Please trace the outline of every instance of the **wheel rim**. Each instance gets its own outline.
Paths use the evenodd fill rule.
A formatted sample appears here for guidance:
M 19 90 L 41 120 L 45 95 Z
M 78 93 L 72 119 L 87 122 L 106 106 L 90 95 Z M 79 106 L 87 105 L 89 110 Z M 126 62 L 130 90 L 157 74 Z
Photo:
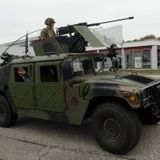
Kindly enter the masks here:
M 105 136 L 110 139 L 115 139 L 113 140 L 119 139 L 120 135 L 121 137 L 122 130 L 121 126 L 115 119 L 109 118 L 110 119 L 106 119 L 103 124 L 103 128 Z

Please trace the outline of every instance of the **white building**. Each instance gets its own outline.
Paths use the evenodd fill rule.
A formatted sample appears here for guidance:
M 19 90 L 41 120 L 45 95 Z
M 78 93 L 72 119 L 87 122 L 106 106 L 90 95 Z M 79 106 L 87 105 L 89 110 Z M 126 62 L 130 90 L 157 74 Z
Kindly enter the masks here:
M 133 42 L 124 43 L 121 47 L 122 63 L 123 68 L 146 68 L 155 69 L 160 68 L 160 40 L 156 40 L 153 39 L 149 40 Z
M 13 43 L 15 42 L 10 42 L 2 44 L 0 44 L 0 56 L 1 54 L 2 53 L 7 49 L 9 49 L 6 51 L 10 54 L 17 55 L 24 55 L 25 53 L 25 40 L 21 40 L 21 41 L 14 44 Z M 32 55 L 34 55 L 34 51 L 32 47 L 32 45 L 33 44 L 29 43 L 29 53 Z
M 119 50 L 118 51 L 118 56 L 121 57 L 121 62 L 123 70 L 124 69 L 156 69 L 160 68 L 160 40 L 156 40 L 153 39 L 149 40 L 141 41 L 122 43 L 124 44 L 118 45 Z M 94 48 L 94 49 L 90 47 L 89 49 L 88 47 L 88 52 L 103 52 L 108 50 L 105 48 Z

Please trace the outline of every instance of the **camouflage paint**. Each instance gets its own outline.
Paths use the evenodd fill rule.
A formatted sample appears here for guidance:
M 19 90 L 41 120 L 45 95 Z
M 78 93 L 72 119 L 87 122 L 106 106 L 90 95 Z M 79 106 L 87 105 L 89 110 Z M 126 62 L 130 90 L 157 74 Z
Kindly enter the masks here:
M 89 102 L 94 98 L 103 96 L 104 97 L 118 97 L 126 101 L 132 109 L 136 109 L 142 107 L 140 103 L 140 92 L 144 90 L 142 89 L 151 86 L 146 83 L 141 83 L 133 78 L 128 78 L 112 75 L 107 75 L 103 74 L 99 75 L 90 75 L 83 77 L 83 81 L 77 81 L 75 84 L 73 80 L 66 82 L 63 81 L 63 77 L 61 69 L 61 64 L 66 58 L 70 57 L 85 56 L 85 54 L 76 55 L 72 54 L 62 54 L 60 55 L 41 56 L 35 57 L 30 57 L 14 59 L 11 63 L 11 70 L 8 71 L 9 75 L 9 89 L 11 94 L 12 99 L 19 113 L 31 117 L 50 120 L 65 122 L 73 124 L 81 124 L 84 118 L 86 112 L 88 108 Z M 52 84 L 46 83 L 41 84 L 40 79 L 39 71 L 39 66 L 44 65 L 49 65 L 52 64 L 56 64 L 58 68 L 58 76 L 59 82 L 55 85 L 53 82 Z M 27 66 L 31 78 L 31 82 L 19 83 L 15 83 L 14 68 L 18 67 L 21 66 Z M 137 95 L 137 100 L 133 105 L 129 99 L 130 95 Z M 44 92 L 46 92 L 39 97 L 38 96 Z M 1 84 L 1 88 L 5 87 Z M 5 81 L 8 81 L 7 77 Z M 2 67 L 0 73 L 2 72 Z

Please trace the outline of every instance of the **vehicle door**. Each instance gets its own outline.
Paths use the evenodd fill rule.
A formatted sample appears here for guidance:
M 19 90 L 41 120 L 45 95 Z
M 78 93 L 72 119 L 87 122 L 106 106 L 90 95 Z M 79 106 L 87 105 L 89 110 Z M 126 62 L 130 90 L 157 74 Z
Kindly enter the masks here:
M 33 74 L 33 64 L 21 64 L 19 65 L 12 65 L 10 75 L 9 81 L 9 85 L 12 97 L 15 105 L 20 108 L 24 108 L 31 109 L 35 108 L 34 97 L 34 91 Z
M 39 110 L 43 110 L 55 112 L 64 112 L 66 107 L 65 99 L 64 86 L 64 84 L 61 75 L 60 63 L 58 62 L 42 62 L 36 64 L 36 87 L 37 108 Z

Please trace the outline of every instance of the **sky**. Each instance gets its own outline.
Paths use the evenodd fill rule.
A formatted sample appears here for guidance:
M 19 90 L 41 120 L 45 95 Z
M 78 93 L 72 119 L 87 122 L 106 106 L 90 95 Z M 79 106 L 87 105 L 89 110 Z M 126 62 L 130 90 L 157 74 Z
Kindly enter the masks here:
M 55 27 L 59 27 L 82 22 L 93 23 L 105 21 L 133 16 L 134 16 L 134 20 L 123 21 L 110 24 L 103 25 L 103 29 L 117 25 L 123 25 L 123 38 L 125 41 L 130 40 L 137 39 L 149 34 L 153 34 L 156 36 L 160 37 L 160 0 L 97 0 L 0 0 L 0 44 L 3 43 L 13 41 L 26 34 L 27 32 L 31 32 L 45 27 L 44 23 L 45 19 L 49 17 L 53 17 L 56 22 Z M 39 33 L 35 33 L 35 37 L 39 35 Z

